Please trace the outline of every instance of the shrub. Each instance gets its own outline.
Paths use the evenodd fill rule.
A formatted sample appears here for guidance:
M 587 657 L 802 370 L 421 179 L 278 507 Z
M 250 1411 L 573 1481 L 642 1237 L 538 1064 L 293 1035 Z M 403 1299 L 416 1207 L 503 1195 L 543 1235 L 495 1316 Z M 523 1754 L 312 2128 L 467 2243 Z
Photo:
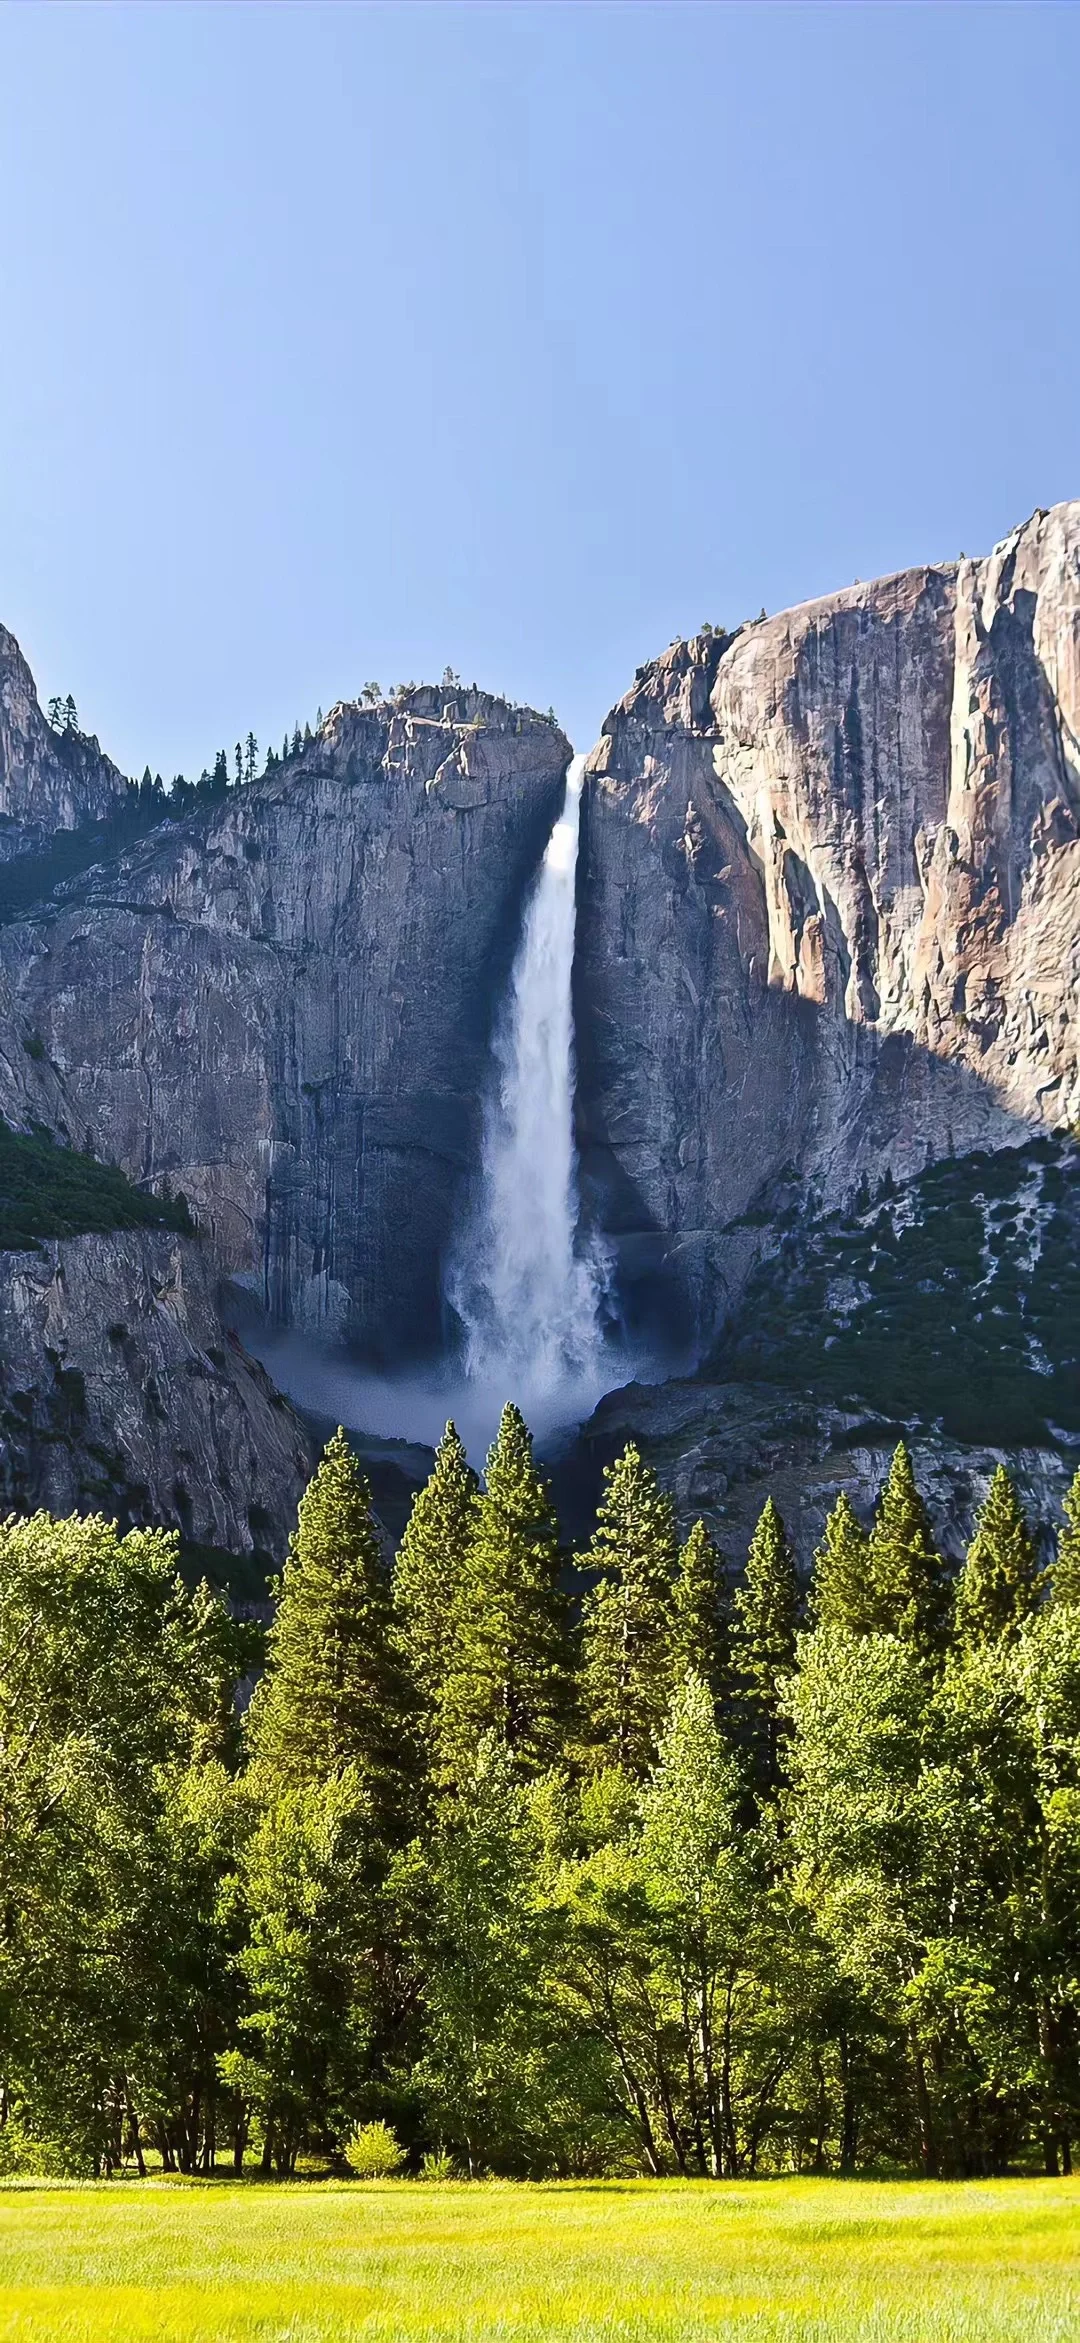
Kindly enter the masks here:
M 357 2179 L 373 2180 L 389 2178 L 399 2172 L 404 2162 L 405 2154 L 392 2129 L 383 2120 L 357 2127 L 346 2146 L 345 2157 Z
M 419 2178 L 426 2182 L 444 2183 L 458 2180 L 462 2177 L 452 2155 L 443 2149 L 427 2153 L 423 2158 Z

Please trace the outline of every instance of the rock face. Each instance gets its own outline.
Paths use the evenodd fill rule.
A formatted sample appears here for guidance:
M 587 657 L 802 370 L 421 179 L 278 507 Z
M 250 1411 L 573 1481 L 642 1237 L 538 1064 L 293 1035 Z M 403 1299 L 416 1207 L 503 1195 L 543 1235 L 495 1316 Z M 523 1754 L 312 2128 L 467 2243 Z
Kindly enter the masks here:
M 681 1308 L 689 1341 L 708 1340 L 737 1298 L 758 1245 L 736 1221 L 840 1201 L 866 1173 L 905 1179 L 942 1154 L 1021 1143 L 1033 1130 L 1069 1127 L 1080 1111 L 1080 502 L 1037 514 L 984 560 L 918 570 L 846 591 L 741 629 L 677 644 L 639 674 L 590 759 L 580 900 L 578 999 L 581 1126 L 586 1187 L 615 1229 L 630 1306 Z
M 55 733 L 41 712 L 32 676 L 13 635 L 0 625 L 0 862 L 39 848 L 53 833 L 103 819 L 122 799 L 128 785 L 116 767 L 101 753 L 96 739 L 74 730 Z
M 777 1503 L 804 1571 L 808 1572 L 829 1511 L 843 1490 L 867 1525 L 902 1428 L 941 1546 L 948 1559 L 959 1561 L 970 1539 L 972 1522 L 998 1463 L 1004 1461 L 1014 1476 L 1047 1560 L 1061 1528 L 1061 1501 L 1076 1464 L 1051 1447 L 953 1442 L 934 1426 L 903 1427 L 871 1408 L 843 1407 L 766 1384 L 675 1380 L 661 1386 L 631 1385 L 602 1401 L 578 1443 L 598 1488 L 602 1468 L 633 1438 L 672 1493 L 684 1532 L 699 1515 L 707 1520 L 733 1574 L 740 1572 L 752 1532 L 768 1494 Z
M 216 1281 L 202 1244 L 165 1232 L 119 1232 L 45 1243 L 37 1252 L 0 1252 L 0 1506 L 26 1511 L 42 1506 L 59 1513 L 101 1511 L 127 1526 L 164 1521 L 197 1545 L 279 1559 L 313 1460 L 310 1437 L 261 1368 L 222 1329 L 216 1306 Z
M 417 688 L 382 706 L 339 705 L 299 756 L 202 817 L 162 826 L 128 854 L 91 872 L 0 933 L 0 1111 L 23 1122 L 32 1116 L 154 1186 L 167 1179 L 187 1195 L 219 1269 L 242 1281 L 278 1320 L 351 1336 L 373 1357 L 398 1359 L 438 1344 L 441 1264 L 462 1182 L 474 1165 L 489 1066 L 489 1026 L 516 940 L 523 891 L 542 851 L 562 789 L 570 745 L 552 722 L 470 690 Z
M 937 1250 L 930 1318 L 952 1328 L 937 1382 L 954 1388 L 953 1360 L 989 1359 L 1006 1325 L 1024 1376 L 1000 1386 L 1020 1447 L 1070 1440 L 1073 1345 L 1048 1355 L 1045 1332 L 1074 1302 L 1075 1152 L 1058 1144 L 1080 1115 L 1080 503 L 1038 514 L 984 560 L 920 569 L 674 646 L 639 673 L 592 755 L 584 804 L 575 979 L 583 1201 L 613 1239 L 626 1317 L 719 1378 L 709 1390 L 763 1391 L 750 1440 L 744 1399 L 708 1401 L 719 1426 L 779 1470 L 761 1426 L 768 1415 L 799 1454 L 859 1451 L 858 1487 L 876 1476 L 898 1418 L 919 1419 L 919 1393 L 875 1390 L 858 1365 L 872 1346 L 897 1371 L 930 1356 L 911 1314 L 898 1347 L 913 1221 L 877 1224 L 882 1176 L 910 1194 L 934 1165 L 1056 1142 L 1052 1157 L 1025 1159 L 1012 1204 L 997 1177 L 917 1206 L 918 1242 Z M 391 703 L 340 705 L 296 756 L 218 804 L 121 846 L 124 783 L 93 743 L 46 725 L 14 639 L 0 639 L 0 1051 L 0 1113 L 105 1156 L 141 1184 L 183 1190 L 201 1230 L 198 1249 L 166 1237 L 101 1239 L 0 1260 L 0 1311 L 10 1352 L 7 1487 L 27 1501 L 116 1487 L 205 1543 L 260 1543 L 262 1510 L 285 1522 L 293 1506 L 301 1435 L 215 1325 L 217 1278 L 230 1278 L 274 1319 L 396 1365 L 440 1347 L 442 1265 L 478 1159 L 492 1027 L 519 934 L 522 903 L 560 801 L 570 746 L 552 721 L 457 685 L 403 689 Z M 827 1324 L 804 1438 L 777 1328 L 789 1322 L 804 1345 Z M 951 1304 L 965 1276 L 974 1298 L 966 1316 Z M 704 1450 L 735 1487 L 710 1430 Z M 82 1391 L 89 1430 L 67 1423 Z

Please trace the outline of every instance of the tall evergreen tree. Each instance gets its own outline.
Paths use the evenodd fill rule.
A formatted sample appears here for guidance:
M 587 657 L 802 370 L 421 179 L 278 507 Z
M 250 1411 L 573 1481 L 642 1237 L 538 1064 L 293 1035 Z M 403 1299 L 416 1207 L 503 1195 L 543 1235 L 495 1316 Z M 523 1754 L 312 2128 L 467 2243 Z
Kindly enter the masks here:
M 772 1790 L 780 1777 L 781 1682 L 793 1672 L 800 1605 L 800 1594 L 796 1563 L 783 1521 L 771 1497 L 766 1502 L 751 1539 L 743 1580 L 736 1590 L 732 1658 L 737 1697 L 751 1749 L 758 1788 Z
M 980 1513 L 957 1586 L 955 1621 L 958 1642 L 970 1650 L 1015 1633 L 1022 1619 L 1034 1609 L 1038 1574 L 1037 1552 L 1013 1481 L 1003 1464 L 998 1465 Z
M 441 1697 L 440 1739 L 443 1767 L 455 1775 L 473 1758 L 481 1736 L 490 1730 L 528 1769 L 545 1769 L 561 1751 L 570 1697 L 567 1602 L 561 1587 L 558 1531 L 547 1486 L 535 1466 L 530 1435 L 517 1407 L 508 1403 L 486 1463 L 485 1488 L 476 1503 L 474 1531 L 466 1557 L 451 1670 Z
M 826 1521 L 823 1538 L 815 1556 L 810 1601 L 814 1624 L 857 1632 L 870 1632 L 874 1623 L 868 1583 L 868 1539 L 845 1491 L 841 1492 Z
M 258 1779 L 269 1790 L 287 1790 L 329 1781 L 352 1768 L 368 1794 L 376 1831 L 392 1833 L 399 1801 L 404 1697 L 392 1650 L 389 1586 L 367 1485 L 342 1429 L 337 1429 L 300 1503 L 298 1523 L 277 1587 L 277 1609 L 269 1637 L 268 1666 L 249 1710 L 248 1736 Z
M 471 1542 L 476 1526 L 478 1482 L 453 1421 L 449 1421 L 438 1447 L 432 1475 L 415 1497 L 394 1570 L 393 1597 L 400 1640 L 410 1676 L 429 1719 L 437 1712 L 453 1658 L 459 1606 Z
M 706 1685 L 716 1706 L 723 1701 L 729 1682 L 731 1621 L 727 1581 L 722 1558 L 703 1520 L 696 1521 L 681 1551 L 679 1572 L 674 1585 L 671 1634 L 672 1683 L 676 1691 L 692 1673 Z
M 584 1604 L 582 1686 L 587 1740 L 595 1762 L 644 1774 L 652 1763 L 666 1717 L 670 1693 L 678 1543 L 674 1507 L 633 1442 L 607 1471 L 593 1540 L 581 1558 L 583 1568 L 603 1574 Z
M 1049 1573 L 1052 1603 L 1055 1607 L 1066 1606 L 1080 1609 L 1080 1467 L 1063 1499 L 1065 1522 L 1060 1534 L 1056 1558 Z
M 944 1565 L 937 1551 L 928 1512 L 916 1484 L 910 1454 L 902 1441 L 894 1452 L 888 1477 L 881 1493 L 869 1539 L 868 1572 L 872 1631 L 906 1637 L 928 1652 L 940 1646 L 944 1635 L 948 1606 L 948 1585 Z

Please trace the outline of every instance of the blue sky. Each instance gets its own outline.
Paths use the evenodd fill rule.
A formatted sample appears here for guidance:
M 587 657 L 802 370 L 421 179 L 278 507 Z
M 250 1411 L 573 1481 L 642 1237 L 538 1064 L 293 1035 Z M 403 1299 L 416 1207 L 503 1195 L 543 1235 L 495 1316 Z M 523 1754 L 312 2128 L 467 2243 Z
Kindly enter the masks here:
M 80 5 L 0 5 L 0 616 L 21 638 L 44 692 L 67 691 L 125 768 L 197 769 L 252 726 L 262 742 L 364 684 L 459 672 L 556 712 L 584 747 L 640 661 L 705 618 L 725 624 L 915 560 L 984 549 L 1034 507 L 1080 492 L 1080 11 L 1075 7 L 514 4 Z

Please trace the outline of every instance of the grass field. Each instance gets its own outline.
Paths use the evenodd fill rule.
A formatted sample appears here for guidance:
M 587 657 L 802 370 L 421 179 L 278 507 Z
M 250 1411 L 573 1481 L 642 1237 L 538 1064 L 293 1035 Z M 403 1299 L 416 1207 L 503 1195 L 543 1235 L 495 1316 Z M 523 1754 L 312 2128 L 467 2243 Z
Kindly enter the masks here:
M 693 2343 L 738 2337 L 748 2343 L 1049 2343 L 1075 2343 L 1080 2333 L 1080 2181 L 955 2185 L 824 2182 L 710 2184 L 234 2187 L 151 2182 L 144 2184 L 7 2186 L 0 2193 L 0 2338 L 3 2343 L 256 2343 L 445 2343 Z

